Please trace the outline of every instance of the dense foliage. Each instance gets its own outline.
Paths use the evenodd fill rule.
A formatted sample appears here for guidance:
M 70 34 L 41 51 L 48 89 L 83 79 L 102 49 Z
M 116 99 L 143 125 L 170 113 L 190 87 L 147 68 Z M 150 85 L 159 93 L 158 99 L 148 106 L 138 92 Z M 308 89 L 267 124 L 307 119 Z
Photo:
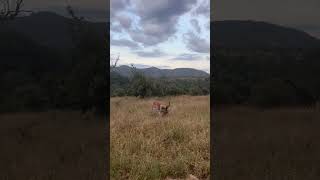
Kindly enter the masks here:
M 239 48 L 235 49 L 217 48 L 214 53 L 214 73 L 213 86 L 214 104 L 248 104 L 258 106 L 277 106 L 300 105 L 312 105 L 317 101 L 320 91 L 320 63 L 319 59 L 320 53 L 319 49 L 243 49 Z
M 186 78 L 182 79 L 176 78 L 155 78 L 147 77 L 143 74 L 141 72 L 137 71 L 133 67 L 132 71 L 134 71 L 132 77 L 128 78 L 120 75 L 116 72 L 111 72 L 110 77 L 110 96 L 128 96 L 145 97 L 156 96 L 158 97 L 172 95 L 172 96 L 179 95 L 208 95 L 210 92 L 210 82 L 209 78 Z
M 70 32 L 70 38 L 76 39 L 73 50 L 60 50 L 40 45 L 28 37 L 2 25 L 0 35 L 0 81 L 1 85 L 0 92 L 0 112 L 19 111 L 41 111 L 51 109 L 77 109 L 88 110 L 93 107 L 98 112 L 105 112 L 106 106 L 108 84 L 107 79 L 107 53 L 108 35 L 104 39 L 86 24 L 70 24 L 70 26 L 77 26 L 77 32 Z

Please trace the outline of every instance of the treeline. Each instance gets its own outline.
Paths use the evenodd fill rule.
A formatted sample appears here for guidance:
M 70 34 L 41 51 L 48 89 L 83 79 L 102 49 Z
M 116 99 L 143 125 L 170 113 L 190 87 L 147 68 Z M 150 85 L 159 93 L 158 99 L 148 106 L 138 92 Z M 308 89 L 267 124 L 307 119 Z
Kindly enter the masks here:
M 147 77 L 142 73 L 137 71 L 133 67 L 133 76 L 129 78 L 121 76 L 116 71 L 111 71 L 110 78 L 110 97 L 119 96 L 127 96 L 146 97 L 155 96 L 159 97 L 164 96 L 189 95 L 208 95 L 210 92 L 210 81 L 209 77 L 207 78 L 187 79 L 189 78 L 181 79 L 177 79 L 159 78 L 159 79 Z
M 219 105 L 228 105 L 243 104 L 264 107 L 287 106 L 314 105 L 318 100 L 320 93 L 320 65 L 319 59 L 320 55 L 319 49 L 235 49 L 219 48 L 214 51 L 214 63 L 212 87 L 212 91 L 214 98 L 214 104 Z
M 16 32 L 5 24 L 1 24 L 0 39 L 0 82 L 1 86 L 0 91 L 0 112 L 39 111 L 45 111 L 51 109 L 58 109 L 67 110 L 71 109 L 84 110 L 94 108 L 98 112 L 105 112 L 108 93 L 107 94 L 108 85 L 107 76 L 108 46 L 107 25 L 105 31 L 104 39 L 86 23 L 74 20 L 70 27 L 70 36 L 73 40 L 73 49 L 59 50 L 41 45 L 24 35 Z M 55 38 L 59 38 L 59 34 L 54 34 Z

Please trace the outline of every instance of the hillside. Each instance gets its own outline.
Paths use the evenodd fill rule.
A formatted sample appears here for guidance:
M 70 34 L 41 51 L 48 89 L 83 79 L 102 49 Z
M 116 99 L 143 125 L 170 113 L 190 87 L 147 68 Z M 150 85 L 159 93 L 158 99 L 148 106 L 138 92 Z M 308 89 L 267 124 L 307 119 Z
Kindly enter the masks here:
M 209 74 L 203 71 L 190 68 L 186 68 L 168 69 L 161 69 L 154 67 L 149 67 L 151 68 L 137 69 L 140 73 L 141 72 L 148 77 L 157 78 L 165 77 L 168 78 L 204 78 L 209 76 Z M 115 72 L 117 72 L 121 75 L 125 77 L 131 77 L 132 75 L 132 68 L 128 66 L 123 65 L 115 68 Z
M 251 21 L 227 20 L 225 21 L 219 21 L 211 22 L 211 26 L 213 29 L 213 36 L 211 36 L 211 40 L 216 48 L 224 47 L 227 48 L 320 48 L 320 40 L 302 31 L 296 30 L 296 29 L 273 24 L 263 22 Z
M 80 108 L 80 103 L 87 104 L 94 99 L 90 94 L 90 98 L 87 89 L 95 89 L 96 97 L 100 99 L 107 94 L 105 91 L 99 90 L 98 86 L 106 86 L 105 74 L 106 70 L 104 64 L 107 57 L 106 51 L 108 40 L 105 34 L 107 34 L 107 23 L 93 23 L 85 21 L 81 24 L 84 26 L 73 26 L 74 20 L 48 12 L 33 13 L 29 16 L 20 17 L 9 22 L 0 24 L 0 82 L 3 88 L 0 89 L 0 112 L 37 111 L 41 111 L 52 108 L 69 109 L 75 109 Z M 88 85 L 95 77 L 99 77 L 99 81 L 95 81 L 96 85 L 92 86 Z M 76 35 L 76 41 L 72 41 L 72 34 Z M 71 28 L 78 28 L 72 33 Z M 104 102 L 99 105 L 104 106 Z
M 38 12 L 32 14 L 29 16 L 20 17 L 14 20 L 9 22 L 7 26 L 33 40 L 37 43 L 47 46 L 51 48 L 64 49 L 72 47 L 71 30 L 71 23 L 72 23 L 71 19 L 51 12 Z M 107 23 L 90 22 L 86 22 L 86 24 L 94 29 L 98 33 L 101 38 L 103 38 L 103 36 L 106 32 L 107 28 Z
M 319 76 L 319 69 L 320 65 L 319 58 L 320 41 L 304 32 L 289 28 L 262 22 L 246 21 L 218 21 L 212 23 L 213 31 L 213 37 L 211 36 L 215 49 L 211 49 L 214 54 L 215 59 L 212 71 L 215 75 L 214 84 L 215 104 L 247 104 L 263 106 L 301 106 L 313 104 L 319 100 L 320 94 L 320 82 L 318 78 L 313 78 Z

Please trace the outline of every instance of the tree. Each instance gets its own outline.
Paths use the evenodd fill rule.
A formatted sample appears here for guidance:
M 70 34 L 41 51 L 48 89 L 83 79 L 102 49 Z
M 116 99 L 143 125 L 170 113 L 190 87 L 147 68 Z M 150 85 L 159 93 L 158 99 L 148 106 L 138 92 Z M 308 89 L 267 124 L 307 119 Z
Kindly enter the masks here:
M 107 35 L 107 28 L 105 31 L 105 38 L 100 38 L 97 33 L 94 29 L 88 26 L 83 17 L 77 17 L 71 7 L 72 6 L 67 6 L 67 11 L 74 21 L 71 25 L 72 29 L 71 29 L 74 45 L 72 56 L 74 69 L 70 76 L 69 80 L 70 84 L 73 84 L 74 101 L 77 105 L 75 106 L 80 106 L 83 112 L 87 111 L 91 109 L 95 109 L 96 113 L 102 113 L 106 112 L 108 94 L 107 93 L 108 84 L 107 77 L 107 65 L 106 61 L 107 53 L 107 42 L 104 40 L 108 40 Z
M 151 83 L 142 72 L 139 72 L 132 64 L 132 72 L 133 76 L 131 79 L 131 85 L 129 89 L 129 94 L 138 97 L 143 98 L 147 96 L 150 96 L 151 94 L 152 87 Z
M 120 59 L 120 55 L 118 55 L 114 62 L 111 62 L 112 57 L 111 59 L 110 57 L 110 72 L 113 71 L 114 71 L 114 70 L 117 66 L 118 62 Z
M 31 12 L 33 11 L 22 10 L 23 0 L 15 0 L 14 6 L 13 4 L 12 6 L 11 0 L 0 0 L 0 23 L 3 22 L 14 19 L 16 17 L 22 13 Z

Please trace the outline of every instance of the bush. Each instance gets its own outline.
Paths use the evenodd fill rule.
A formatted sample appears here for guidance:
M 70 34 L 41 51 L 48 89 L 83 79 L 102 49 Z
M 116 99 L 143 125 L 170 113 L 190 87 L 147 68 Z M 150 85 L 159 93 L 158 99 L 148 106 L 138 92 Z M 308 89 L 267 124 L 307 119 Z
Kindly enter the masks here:
M 296 99 L 295 90 L 291 87 L 282 81 L 281 80 L 273 79 L 273 80 L 262 82 L 264 83 L 259 83 L 255 85 L 252 89 L 251 94 L 249 100 L 249 104 L 254 105 L 260 107 L 267 107 L 282 106 L 295 105 L 296 103 Z
M 131 85 L 129 88 L 129 94 L 134 96 L 144 98 L 144 97 L 152 95 L 151 93 L 152 87 L 151 83 L 143 74 L 138 72 L 134 72 L 134 74 L 131 80 Z

